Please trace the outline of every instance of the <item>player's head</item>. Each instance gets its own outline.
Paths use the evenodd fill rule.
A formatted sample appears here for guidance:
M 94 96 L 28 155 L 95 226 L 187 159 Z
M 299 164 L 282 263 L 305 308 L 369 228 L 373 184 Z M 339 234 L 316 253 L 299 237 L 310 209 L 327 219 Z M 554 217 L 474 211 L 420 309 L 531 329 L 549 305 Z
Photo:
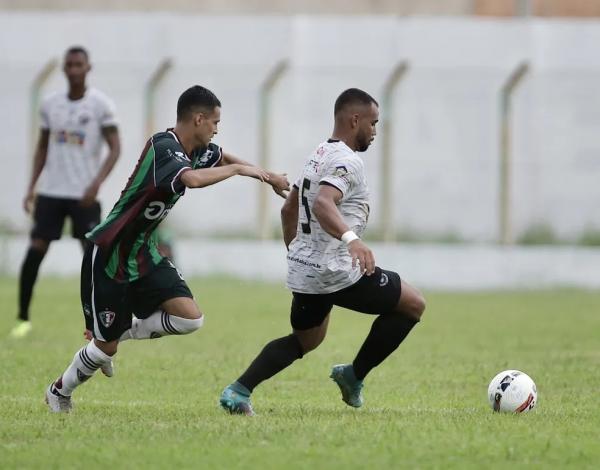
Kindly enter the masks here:
M 85 85 L 85 79 L 87 74 L 91 68 L 89 61 L 89 56 L 87 50 L 80 46 L 73 46 L 66 50 L 64 57 L 63 70 L 71 87 Z
M 338 129 L 348 133 L 354 141 L 354 147 L 357 151 L 362 152 L 366 151 L 376 135 L 376 124 L 379 118 L 378 102 L 366 92 L 356 88 L 350 88 L 341 93 L 335 102 L 334 111 L 335 124 Z
M 218 131 L 218 124 L 220 120 L 220 113 L 221 103 L 214 93 L 198 84 L 189 88 L 182 93 L 178 100 L 177 107 L 177 123 L 186 124 L 192 129 L 197 140 L 204 145 L 208 144 L 212 138 Z

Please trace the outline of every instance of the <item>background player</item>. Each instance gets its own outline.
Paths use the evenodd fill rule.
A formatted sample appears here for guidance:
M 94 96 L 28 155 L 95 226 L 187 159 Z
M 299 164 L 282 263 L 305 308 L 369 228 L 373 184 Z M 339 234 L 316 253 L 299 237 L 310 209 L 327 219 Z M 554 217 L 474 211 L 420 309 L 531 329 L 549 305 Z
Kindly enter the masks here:
M 236 175 L 253 177 L 270 183 L 278 194 L 282 194 L 290 188 L 286 176 L 267 172 L 230 156 L 225 159 L 221 148 L 209 142 L 217 132 L 220 115 L 221 103 L 211 91 L 197 85 L 183 92 L 177 103 L 177 122 L 175 128 L 155 134 L 147 143 L 129 180 L 119 199 L 106 219 L 86 236 L 92 243 L 86 249 L 82 265 L 81 286 L 81 300 L 87 328 L 93 333 L 94 339 L 76 353 L 66 371 L 46 389 L 46 401 L 53 412 L 68 412 L 72 408 L 71 395 L 74 389 L 92 376 L 100 367 L 107 376 L 112 375 L 112 357 L 117 351 L 119 341 L 130 339 L 144 339 L 191 333 L 203 325 L 203 317 L 187 285 L 171 261 L 161 255 L 157 249 L 156 229 L 188 187 L 198 188 L 211 185 Z
M 319 145 L 306 162 L 303 171 L 282 207 L 282 221 L 285 244 L 288 248 L 288 271 L 287 284 L 293 294 L 291 313 L 292 334 L 269 342 L 243 374 L 223 391 L 220 401 L 222 407 L 233 413 L 253 414 L 249 396 L 256 386 L 284 369 L 320 345 L 326 335 L 330 311 L 334 305 L 377 316 L 365 341 L 352 363 L 334 366 L 330 375 L 341 389 L 343 401 L 354 408 L 362 406 L 363 378 L 398 347 L 421 317 L 425 307 L 425 300 L 418 291 L 400 279 L 397 273 L 376 267 L 372 252 L 360 238 L 366 226 L 369 213 L 368 194 L 363 162 L 356 152 L 365 152 L 375 137 L 379 113 L 377 101 L 360 89 L 348 89 L 337 98 L 334 109 L 335 123 L 332 138 Z
M 65 52 L 63 70 L 68 82 L 68 92 L 53 93 L 43 103 L 41 109 L 41 130 L 35 153 L 30 181 L 23 204 L 26 212 L 30 213 L 35 201 L 34 225 L 30 235 L 30 244 L 20 271 L 18 323 L 11 332 L 11 337 L 22 337 L 31 330 L 29 311 L 33 289 L 40 265 L 52 241 L 61 238 L 65 218 L 70 217 L 73 237 L 85 244 L 85 233 L 100 222 L 101 208 L 96 198 L 100 187 L 115 165 L 120 153 L 120 144 L 114 105 L 108 97 L 96 89 L 87 87 L 86 77 L 91 68 L 87 51 L 81 47 L 72 47 Z M 108 144 L 109 152 L 104 159 L 101 153 L 103 141 Z

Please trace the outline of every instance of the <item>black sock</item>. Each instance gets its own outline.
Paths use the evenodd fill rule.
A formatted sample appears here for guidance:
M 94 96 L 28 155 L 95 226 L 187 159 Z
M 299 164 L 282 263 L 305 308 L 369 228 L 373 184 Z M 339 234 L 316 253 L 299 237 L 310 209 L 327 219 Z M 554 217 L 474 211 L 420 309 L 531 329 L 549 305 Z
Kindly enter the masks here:
M 357 379 L 363 380 L 370 371 L 388 357 L 401 343 L 406 337 L 417 322 L 417 321 L 400 314 L 394 313 L 381 315 L 373 322 L 370 332 L 353 362 L 353 368 Z
M 295 335 L 291 335 L 276 339 L 268 343 L 254 360 L 245 372 L 236 381 L 243 385 L 251 392 L 257 385 L 273 376 L 290 365 L 297 359 L 302 358 L 303 354 L 301 344 Z
M 29 320 L 29 309 L 34 285 L 37 278 L 39 267 L 46 253 L 33 248 L 29 248 L 22 266 L 20 274 L 19 293 L 19 311 L 18 318 L 25 321 Z

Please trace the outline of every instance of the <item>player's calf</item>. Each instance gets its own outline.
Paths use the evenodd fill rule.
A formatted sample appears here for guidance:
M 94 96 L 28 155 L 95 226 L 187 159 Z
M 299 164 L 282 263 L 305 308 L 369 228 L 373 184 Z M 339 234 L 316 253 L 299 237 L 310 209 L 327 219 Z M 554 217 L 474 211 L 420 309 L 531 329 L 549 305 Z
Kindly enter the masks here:
M 159 310 L 148 317 L 143 319 L 135 318 L 133 319 L 131 328 L 120 337 L 119 341 L 124 341 L 130 339 L 136 339 L 138 340 L 159 338 L 164 336 L 189 334 L 199 329 L 204 324 L 204 316 L 200 313 L 197 318 L 185 318 L 178 316 L 169 314 L 163 310 Z

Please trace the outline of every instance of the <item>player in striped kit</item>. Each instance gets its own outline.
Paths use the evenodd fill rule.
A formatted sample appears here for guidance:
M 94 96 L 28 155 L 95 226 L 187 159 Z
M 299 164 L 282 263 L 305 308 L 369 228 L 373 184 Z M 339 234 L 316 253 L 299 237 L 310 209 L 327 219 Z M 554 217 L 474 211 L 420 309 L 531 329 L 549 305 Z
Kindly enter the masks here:
M 253 415 L 250 396 L 255 387 L 319 346 L 326 336 L 330 312 L 335 305 L 359 312 L 377 316 L 366 339 L 352 363 L 334 366 L 330 377 L 339 385 L 344 403 L 359 408 L 363 403 L 362 391 L 363 380 L 370 371 L 384 360 L 400 345 L 424 312 L 425 302 L 420 292 L 401 279 L 397 273 L 377 267 L 372 252 L 361 239 L 369 217 L 368 191 L 363 162 L 357 152 L 365 152 L 375 136 L 379 113 L 377 101 L 360 89 L 348 89 L 337 98 L 334 109 L 335 123 L 332 138 L 320 144 L 307 160 L 282 209 L 282 221 L 284 240 L 288 249 L 288 267 L 287 286 L 292 292 L 291 318 L 292 334 L 269 342 L 240 377 L 223 391 L 220 400 L 221 407 L 232 413 Z
M 271 184 L 276 193 L 282 196 L 290 188 L 286 176 L 269 172 L 235 158 L 210 141 L 217 132 L 221 103 L 211 91 L 195 85 L 180 96 L 177 106 L 177 123 L 175 128 L 155 134 L 147 143 L 129 180 L 119 199 L 106 219 L 86 235 L 91 243 L 84 256 L 81 278 L 81 298 L 86 327 L 93 335 L 93 340 L 78 351 L 64 373 L 46 389 L 46 400 L 52 412 L 69 412 L 72 406 L 71 395 L 75 388 L 91 377 L 98 368 L 109 376 L 113 375 L 112 358 L 117 351 L 119 342 L 130 339 L 144 339 L 191 333 L 202 326 L 204 318 L 186 283 L 170 260 L 160 254 L 157 247 L 156 228 L 188 188 L 200 188 L 214 184 L 236 175 L 252 177 Z

